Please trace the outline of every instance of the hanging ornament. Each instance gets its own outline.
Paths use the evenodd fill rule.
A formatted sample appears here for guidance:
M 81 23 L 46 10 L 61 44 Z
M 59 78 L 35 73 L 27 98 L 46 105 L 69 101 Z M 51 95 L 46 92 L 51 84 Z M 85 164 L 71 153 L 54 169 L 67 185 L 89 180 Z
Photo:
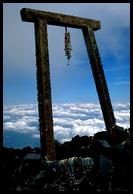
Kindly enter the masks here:
M 65 53 L 65 57 L 66 55 L 68 60 L 68 64 L 69 66 L 69 62 L 71 58 L 71 51 L 72 51 L 70 37 L 70 32 L 67 31 L 67 27 L 65 27 L 65 47 L 64 49 Z

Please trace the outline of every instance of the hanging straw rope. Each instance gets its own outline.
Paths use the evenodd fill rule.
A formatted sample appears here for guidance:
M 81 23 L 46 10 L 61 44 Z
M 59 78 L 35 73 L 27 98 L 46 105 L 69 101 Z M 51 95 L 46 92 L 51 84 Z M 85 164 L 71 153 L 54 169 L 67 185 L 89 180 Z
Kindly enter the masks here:
M 71 58 L 71 51 L 72 51 L 70 37 L 70 32 L 67 31 L 67 27 L 65 27 L 65 47 L 64 49 L 65 53 L 65 57 L 66 55 L 68 60 L 68 64 L 69 66 L 69 62 Z

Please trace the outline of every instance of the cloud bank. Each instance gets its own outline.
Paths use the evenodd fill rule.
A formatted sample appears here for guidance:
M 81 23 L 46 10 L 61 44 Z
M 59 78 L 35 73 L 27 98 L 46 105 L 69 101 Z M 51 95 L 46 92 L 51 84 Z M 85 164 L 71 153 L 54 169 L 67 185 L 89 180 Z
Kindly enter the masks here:
M 100 106 L 99 104 L 87 103 L 68 103 L 64 104 L 54 104 L 53 107 L 54 137 L 61 143 L 71 140 L 76 134 L 81 136 L 86 135 L 90 136 L 95 134 L 97 132 L 105 130 L 105 126 Z M 40 146 L 39 124 L 38 121 L 38 110 L 37 105 L 33 104 L 27 104 L 23 105 L 12 105 L 4 107 L 4 123 L 3 140 L 4 146 L 9 147 L 14 147 L 21 148 L 27 146 L 35 147 L 36 146 Z M 115 103 L 113 107 L 117 125 L 127 128 L 130 126 L 130 103 Z

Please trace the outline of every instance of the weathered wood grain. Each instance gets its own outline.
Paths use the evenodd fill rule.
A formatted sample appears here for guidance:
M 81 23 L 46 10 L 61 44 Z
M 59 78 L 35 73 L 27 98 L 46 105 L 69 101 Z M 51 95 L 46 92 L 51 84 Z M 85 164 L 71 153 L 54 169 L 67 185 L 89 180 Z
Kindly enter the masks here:
M 52 107 L 51 92 L 50 73 L 49 56 L 48 49 L 48 45 L 47 26 L 47 22 L 44 20 L 38 20 L 35 24 L 35 32 L 36 52 L 36 56 L 37 64 L 36 62 L 37 70 L 37 80 L 38 100 L 39 119 L 40 131 L 41 152 L 42 157 L 45 157 L 46 154 L 49 160 L 54 160 L 55 158 L 55 147 L 54 143 L 53 124 Z
M 91 27 L 94 31 L 99 30 L 101 28 L 100 23 L 100 21 L 96 20 L 88 19 L 75 16 L 66 15 L 57 13 L 53 13 L 44 11 L 35 10 L 33 9 L 23 8 L 21 11 L 21 15 L 22 21 L 32 22 L 36 22 L 36 20 L 40 19 L 44 20 L 43 19 L 47 21 L 47 24 L 61 26 L 65 26 L 75 28 L 80 28 L 80 29 L 87 26 Z
M 98 95 L 101 106 L 102 111 L 106 127 L 107 130 L 110 130 L 115 124 L 115 119 L 111 102 L 107 85 L 105 78 L 104 72 L 100 56 L 99 52 L 95 38 L 94 32 L 89 27 L 82 29 L 84 37 L 88 54 L 90 61 L 91 67 L 93 74 L 94 79 Z

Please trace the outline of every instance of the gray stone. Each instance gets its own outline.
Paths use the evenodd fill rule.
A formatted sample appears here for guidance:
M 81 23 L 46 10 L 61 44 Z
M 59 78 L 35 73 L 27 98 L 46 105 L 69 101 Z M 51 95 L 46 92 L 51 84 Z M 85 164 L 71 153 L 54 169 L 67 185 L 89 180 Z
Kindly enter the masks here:
M 24 158 L 24 160 L 40 160 L 41 159 L 41 155 L 39 154 L 34 154 L 31 153 L 27 154 Z
M 110 144 L 105 140 L 98 140 L 102 145 L 102 146 L 107 148 L 111 148 Z

